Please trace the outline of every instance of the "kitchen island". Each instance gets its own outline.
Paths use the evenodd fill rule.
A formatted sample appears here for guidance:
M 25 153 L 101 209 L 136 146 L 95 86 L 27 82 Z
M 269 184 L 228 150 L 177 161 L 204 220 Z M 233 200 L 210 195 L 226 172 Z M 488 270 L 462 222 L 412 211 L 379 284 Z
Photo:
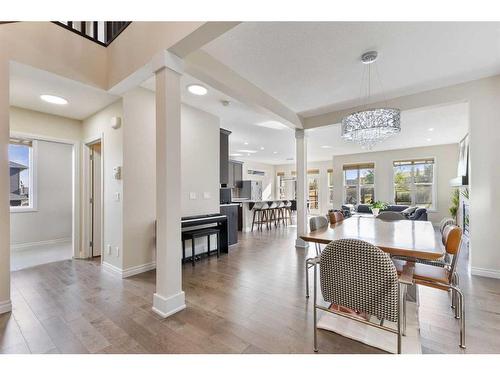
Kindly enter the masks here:
M 285 202 L 292 201 L 292 212 L 296 210 L 296 200 L 253 200 L 238 198 L 233 198 L 233 203 L 239 203 L 241 208 L 242 232 L 250 232 L 252 228 L 253 214 L 253 208 L 256 203 L 266 202 L 270 205 L 273 202 Z

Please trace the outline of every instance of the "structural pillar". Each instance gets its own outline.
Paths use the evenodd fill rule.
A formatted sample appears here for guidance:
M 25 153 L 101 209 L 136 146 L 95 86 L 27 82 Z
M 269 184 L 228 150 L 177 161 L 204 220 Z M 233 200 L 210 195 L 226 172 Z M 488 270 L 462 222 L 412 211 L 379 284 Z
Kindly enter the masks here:
M 181 248 L 181 128 L 180 111 L 181 113 L 180 80 L 182 69 L 182 61 L 174 55 L 165 52 L 153 59 L 152 66 L 156 80 L 156 215 L 157 219 L 156 254 L 156 292 L 153 299 L 153 311 L 162 317 L 167 317 L 185 308 L 185 297 L 182 287 Z
M 10 230 L 9 173 L 8 153 L 9 137 L 9 62 L 4 59 L 0 59 L 0 174 L 1 172 L 0 181 L 0 314 L 11 311 L 12 307 L 10 297 Z
M 296 173 L 297 178 L 296 183 L 297 222 L 297 232 L 296 247 L 304 248 L 308 248 L 308 243 L 304 241 L 300 238 L 300 235 L 306 234 L 308 230 L 307 219 L 307 139 L 304 129 L 295 129 L 296 147 Z

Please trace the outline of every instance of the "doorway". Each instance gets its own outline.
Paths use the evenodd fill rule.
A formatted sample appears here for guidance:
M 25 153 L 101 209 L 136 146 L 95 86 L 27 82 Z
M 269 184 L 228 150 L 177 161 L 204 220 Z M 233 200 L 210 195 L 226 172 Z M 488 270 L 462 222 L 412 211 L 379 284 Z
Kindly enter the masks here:
M 88 178 L 90 190 L 89 191 L 89 239 L 90 257 L 100 257 L 102 254 L 102 153 L 101 142 L 99 141 L 89 145 L 89 174 Z

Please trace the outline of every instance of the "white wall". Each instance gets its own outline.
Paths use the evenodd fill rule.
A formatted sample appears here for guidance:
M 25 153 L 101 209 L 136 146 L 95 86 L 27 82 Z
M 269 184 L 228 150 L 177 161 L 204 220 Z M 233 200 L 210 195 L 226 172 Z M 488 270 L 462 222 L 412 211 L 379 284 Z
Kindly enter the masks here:
M 348 155 L 334 156 L 333 159 L 334 181 L 334 207 L 339 209 L 343 202 L 343 165 L 356 163 L 375 162 L 375 199 L 391 203 L 394 203 L 393 166 L 393 161 L 400 160 L 426 158 L 433 157 L 436 163 L 434 168 L 436 189 L 436 212 L 429 211 L 428 215 L 430 220 L 434 223 L 438 223 L 443 217 L 449 217 L 448 211 L 452 189 L 449 184 L 449 180 L 457 176 L 458 152 L 458 144 L 445 145 L 404 149 Z
M 123 258 L 123 269 L 150 264 L 155 261 L 155 248 L 154 235 L 156 215 L 156 145 L 155 141 L 156 133 L 154 94 L 148 90 L 137 88 L 126 93 L 123 97 Z
M 262 181 L 262 199 L 266 200 L 267 199 L 271 200 L 276 198 L 276 173 L 274 165 L 255 162 L 248 161 L 244 161 L 243 168 L 243 180 Z M 253 170 L 262 171 L 266 174 L 263 176 L 248 174 L 248 169 Z
M 14 248 L 20 245 L 35 244 L 39 242 L 58 240 L 70 241 L 72 236 L 72 196 L 73 192 L 72 185 L 72 159 L 73 145 L 42 141 L 37 141 L 34 162 L 37 177 L 36 186 L 37 207 L 35 212 L 11 212 L 11 243 Z
M 104 212 L 103 221 L 103 232 L 104 242 L 103 261 L 121 269 L 123 262 L 123 251 L 122 200 L 116 201 L 114 197 L 115 193 L 119 193 L 120 197 L 123 197 L 123 185 L 122 180 L 116 180 L 113 176 L 113 168 L 119 166 L 123 166 L 123 126 L 119 129 L 112 129 L 110 125 L 110 119 L 117 116 L 122 118 L 123 114 L 122 100 L 119 100 L 93 115 L 83 121 L 83 139 L 85 142 L 102 137 L 103 177 L 104 194 L 103 199 Z M 107 249 L 108 244 L 112 246 L 112 253 L 108 256 Z M 87 202 L 82 202 L 82 207 L 88 207 Z M 87 228 L 81 228 L 83 232 Z
M 220 200 L 219 193 L 220 179 L 219 175 L 220 133 L 220 121 L 217 117 L 192 107 L 183 104 L 181 108 L 181 189 L 182 196 L 181 203 L 182 215 L 185 216 L 214 213 L 219 212 L 219 204 Z M 196 193 L 196 200 L 191 200 L 189 196 L 190 192 Z M 210 197 L 206 199 L 202 196 L 207 192 Z
M 309 162 L 307 166 L 307 170 L 314 169 L 319 169 L 319 180 L 320 184 L 319 189 L 319 213 L 326 213 L 332 206 L 329 202 L 328 177 L 328 169 L 332 169 L 333 161 L 318 161 L 316 162 Z M 292 177 L 292 171 L 296 171 L 296 164 L 288 164 L 284 165 L 275 165 L 275 175 L 280 172 L 284 172 L 286 177 Z

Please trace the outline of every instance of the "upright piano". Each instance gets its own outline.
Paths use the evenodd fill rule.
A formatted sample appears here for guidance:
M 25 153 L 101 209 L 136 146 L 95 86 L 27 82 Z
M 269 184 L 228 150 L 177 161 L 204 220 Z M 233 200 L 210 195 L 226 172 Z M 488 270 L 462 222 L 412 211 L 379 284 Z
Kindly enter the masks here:
M 220 252 L 227 253 L 228 251 L 228 235 L 227 220 L 227 216 L 219 213 L 212 214 L 201 215 L 182 217 L 181 220 L 181 227 L 183 232 L 188 231 L 195 230 L 203 228 L 211 227 L 215 227 L 220 230 L 220 245 L 221 247 Z

